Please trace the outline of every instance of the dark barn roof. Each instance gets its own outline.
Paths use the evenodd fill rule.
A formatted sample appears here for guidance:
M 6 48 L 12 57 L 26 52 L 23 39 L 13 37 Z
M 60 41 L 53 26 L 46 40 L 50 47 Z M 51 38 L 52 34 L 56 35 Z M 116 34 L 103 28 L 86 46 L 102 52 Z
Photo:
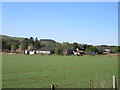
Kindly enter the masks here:
M 54 51 L 55 49 L 55 47 L 43 47 L 43 48 L 36 50 L 39 51 Z

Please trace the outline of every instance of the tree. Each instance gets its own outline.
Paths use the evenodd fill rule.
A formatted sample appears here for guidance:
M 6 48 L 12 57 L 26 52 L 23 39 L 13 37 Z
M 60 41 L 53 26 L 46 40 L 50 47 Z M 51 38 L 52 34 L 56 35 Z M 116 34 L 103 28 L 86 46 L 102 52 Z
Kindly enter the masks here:
M 61 49 L 60 48 L 56 48 L 55 53 L 55 54 L 59 55 L 57 54 L 61 54 Z
M 84 44 L 83 47 L 85 51 L 87 47 L 87 44 Z
M 58 48 L 62 48 L 62 44 L 60 43 L 55 43 L 55 46 L 54 47 Z
M 95 46 L 91 46 L 93 47 L 90 47 L 91 51 L 93 52 L 97 52 L 97 48 Z
M 8 50 L 11 50 L 11 43 L 6 41 L 2 40 L 2 50 L 6 50 L 4 49 Z
M 25 50 L 29 47 L 28 46 L 22 43 L 21 45 L 20 43 L 20 48 L 24 50 Z
M 26 50 L 28 47 L 29 43 L 29 39 L 27 38 L 26 38 L 21 42 L 20 47 L 21 49 Z
M 78 47 L 78 45 L 75 41 L 73 44 L 73 49 L 79 48 Z
M 34 45 L 34 38 L 32 37 L 30 37 L 29 42 L 30 45 Z
M 62 48 L 69 49 L 70 47 L 69 42 L 63 42 L 62 44 Z
M 19 47 L 17 43 L 13 43 L 11 46 L 11 49 L 14 50 L 18 49 Z
M 69 42 L 63 42 L 64 47 L 65 46 L 69 46 Z
M 6 44 L 6 49 L 9 50 L 11 50 L 11 44 L 9 43 Z
M 6 48 L 7 42 L 2 40 L 2 50 L 5 50 Z
M 86 50 L 86 52 L 93 52 L 94 50 L 93 49 L 93 45 L 87 45 Z
M 117 50 L 119 54 L 120 52 L 120 46 L 118 46 L 118 50 Z
M 34 47 L 37 49 L 39 49 L 41 46 L 40 42 L 39 42 L 37 37 L 36 36 L 34 43 Z
M 38 38 L 36 36 L 35 41 L 38 41 Z
M 114 53 L 118 53 L 119 52 L 119 48 L 118 47 L 120 46 L 116 47 L 118 46 L 114 46 L 113 48 L 112 46 L 112 51 L 110 52 Z
M 41 45 L 39 41 L 35 41 L 34 44 L 35 48 L 37 49 L 41 48 Z

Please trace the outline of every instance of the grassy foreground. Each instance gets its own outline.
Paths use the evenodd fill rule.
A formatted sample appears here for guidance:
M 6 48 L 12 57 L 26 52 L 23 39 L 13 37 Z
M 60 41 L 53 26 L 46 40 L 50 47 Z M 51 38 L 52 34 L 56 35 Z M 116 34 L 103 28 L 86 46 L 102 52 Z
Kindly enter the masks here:
M 118 76 L 118 57 L 116 56 L 85 56 L 81 57 L 77 56 L 42 56 L 36 55 L 32 56 L 28 55 L 13 55 L 3 54 L 2 65 L 3 75 L 2 73 L 3 80 L 2 85 L 3 83 L 3 88 L 49 88 L 51 84 L 55 84 L 54 83 L 59 87 L 57 88 L 88 88 L 90 87 L 89 82 L 89 80 L 93 80 L 93 84 L 92 82 L 94 88 L 112 88 L 112 76 L 114 75 Z

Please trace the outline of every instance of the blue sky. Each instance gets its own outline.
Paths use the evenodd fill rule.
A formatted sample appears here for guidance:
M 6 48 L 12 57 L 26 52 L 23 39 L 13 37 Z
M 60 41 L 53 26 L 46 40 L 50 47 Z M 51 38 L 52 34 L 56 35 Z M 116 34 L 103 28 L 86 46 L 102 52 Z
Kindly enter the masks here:
M 17 3 L 11 2 L 5 2 L 3 3 L 2 4 L 2 23 L 3 29 L 2 34 L 17 37 L 29 37 L 33 36 L 34 38 L 37 37 L 40 39 L 46 38 L 53 39 L 59 42 L 77 42 L 83 44 L 88 44 L 99 45 L 103 44 L 112 45 L 117 45 L 118 43 L 118 3 L 116 2 L 55 2 L 27 2 L 15 2 Z

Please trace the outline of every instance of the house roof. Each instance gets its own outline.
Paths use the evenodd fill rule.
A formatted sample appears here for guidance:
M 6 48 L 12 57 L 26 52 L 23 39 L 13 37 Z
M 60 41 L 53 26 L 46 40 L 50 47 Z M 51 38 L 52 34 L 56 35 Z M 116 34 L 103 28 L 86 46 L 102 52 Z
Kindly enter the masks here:
M 24 53 L 24 50 L 22 49 L 17 49 L 16 52 L 20 53 Z
M 75 51 L 78 52 L 85 52 L 81 50 L 77 50 L 79 51 Z
M 84 49 L 78 48 L 75 50 L 73 51 L 75 52 L 84 52 Z
M 55 49 L 55 47 L 43 47 L 43 48 L 36 50 L 39 51 L 54 51 Z
M 16 52 L 18 52 L 25 51 L 23 49 L 17 49 Z

